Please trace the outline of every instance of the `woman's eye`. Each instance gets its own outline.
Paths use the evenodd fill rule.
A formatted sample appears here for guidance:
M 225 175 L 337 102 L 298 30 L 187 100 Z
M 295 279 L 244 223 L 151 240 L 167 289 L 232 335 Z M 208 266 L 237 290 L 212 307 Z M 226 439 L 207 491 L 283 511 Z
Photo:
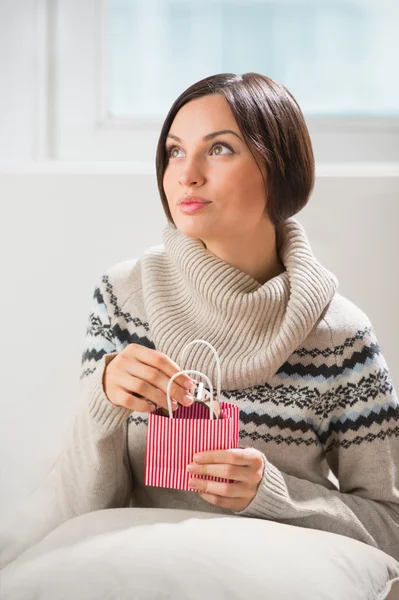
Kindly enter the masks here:
M 170 148 L 169 148 L 168 152 L 168 156 L 171 158 L 176 158 L 176 156 L 173 156 L 173 154 L 174 152 L 179 150 L 180 149 L 175 146 Z
M 216 148 L 215 155 L 223 155 L 223 153 L 219 149 L 223 148 L 230 151 L 226 154 L 233 153 L 232 149 L 227 145 L 223 143 L 215 143 L 212 147 L 212 151 Z M 172 146 L 167 149 L 168 157 L 171 158 L 178 158 L 178 154 L 174 154 L 177 152 L 177 153 L 181 150 L 180 148 L 176 146 Z
M 224 148 L 228 150 L 231 152 L 230 148 L 224 144 L 218 143 L 212 147 L 212 150 L 216 148 Z M 215 151 L 216 155 L 219 155 L 223 153 L 219 152 L 216 152 Z

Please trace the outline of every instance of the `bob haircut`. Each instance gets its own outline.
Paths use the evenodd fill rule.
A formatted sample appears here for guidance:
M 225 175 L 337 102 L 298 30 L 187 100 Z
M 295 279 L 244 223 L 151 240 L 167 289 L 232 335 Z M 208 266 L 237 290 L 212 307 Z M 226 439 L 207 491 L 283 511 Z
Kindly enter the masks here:
M 267 179 L 265 183 L 268 216 L 275 227 L 288 218 L 296 214 L 306 205 L 314 185 L 314 157 L 309 133 L 302 112 L 292 94 L 281 84 L 261 74 L 250 72 L 242 75 L 226 73 L 210 76 L 192 85 L 177 98 L 170 109 L 163 124 L 158 142 L 156 154 L 156 170 L 158 187 L 166 217 L 170 223 L 174 224 L 163 187 L 163 180 L 168 161 L 167 153 L 165 148 L 166 138 L 175 117 L 180 108 L 192 100 L 211 94 L 219 94 L 226 98 L 240 130 L 261 171 L 256 153 L 266 167 Z

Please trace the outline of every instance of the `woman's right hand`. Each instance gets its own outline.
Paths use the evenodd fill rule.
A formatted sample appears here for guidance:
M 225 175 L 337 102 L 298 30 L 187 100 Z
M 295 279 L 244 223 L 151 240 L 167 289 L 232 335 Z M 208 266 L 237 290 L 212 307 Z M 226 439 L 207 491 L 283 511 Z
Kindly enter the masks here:
M 182 370 L 166 355 L 158 351 L 134 343 L 128 345 L 109 362 L 104 371 L 103 378 L 103 388 L 108 399 L 113 405 L 125 407 L 133 411 L 144 412 L 152 412 L 159 407 L 168 408 L 166 391 L 170 378 L 176 373 Z M 171 386 L 170 393 L 172 404 L 172 409 L 176 410 L 180 404 L 187 406 L 192 404 L 193 398 L 188 395 L 188 390 L 193 386 L 193 382 L 188 375 L 182 374 L 174 380 Z

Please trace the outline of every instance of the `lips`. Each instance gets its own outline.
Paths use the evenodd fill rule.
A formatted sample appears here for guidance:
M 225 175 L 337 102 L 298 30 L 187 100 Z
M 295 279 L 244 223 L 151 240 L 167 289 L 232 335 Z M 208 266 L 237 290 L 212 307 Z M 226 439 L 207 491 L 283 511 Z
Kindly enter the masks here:
M 208 202 L 204 203 L 204 202 L 200 203 L 182 203 L 179 207 L 179 208 L 182 213 L 191 214 L 204 210 L 206 206 L 207 206 L 211 203 Z
M 201 197 L 193 196 L 185 196 L 178 201 L 178 205 L 202 204 L 207 204 L 211 202 Z

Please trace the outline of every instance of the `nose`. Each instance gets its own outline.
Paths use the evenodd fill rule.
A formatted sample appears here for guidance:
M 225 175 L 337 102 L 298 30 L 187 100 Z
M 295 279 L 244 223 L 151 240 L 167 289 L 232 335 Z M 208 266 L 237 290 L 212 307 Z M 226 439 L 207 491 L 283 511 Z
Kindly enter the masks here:
M 179 180 L 180 184 L 189 187 L 193 185 L 199 186 L 203 184 L 204 180 L 204 176 L 199 168 L 197 163 L 192 160 L 192 161 L 187 162 L 180 174 Z

